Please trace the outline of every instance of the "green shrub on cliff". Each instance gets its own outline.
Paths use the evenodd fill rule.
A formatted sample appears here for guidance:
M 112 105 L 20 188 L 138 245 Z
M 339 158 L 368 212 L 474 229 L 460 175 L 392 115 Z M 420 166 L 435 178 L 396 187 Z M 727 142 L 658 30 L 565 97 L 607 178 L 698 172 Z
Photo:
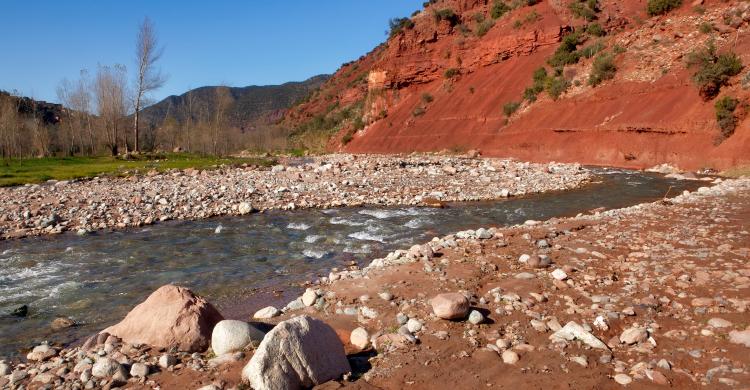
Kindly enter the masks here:
M 648 14 L 651 16 L 666 14 L 672 10 L 677 8 L 682 4 L 682 0 L 648 0 L 647 9 Z
M 591 35 L 591 36 L 600 37 L 605 35 L 606 33 L 604 29 L 597 23 L 592 23 L 585 27 L 586 34 L 587 33 Z
M 733 52 L 717 54 L 716 48 L 713 42 L 709 41 L 705 47 L 691 52 L 687 57 L 687 66 L 696 70 L 693 76 L 693 80 L 698 87 L 701 95 L 705 100 L 709 100 L 715 97 L 719 93 L 722 86 L 727 85 L 730 78 L 740 73 L 743 68 L 742 60 Z
M 601 41 L 597 41 L 597 42 L 587 46 L 580 50 L 580 55 L 586 58 L 591 58 L 599 52 L 604 49 L 604 45 Z
M 553 100 L 557 100 L 568 88 L 571 84 L 562 76 L 558 76 L 554 77 L 549 77 L 546 82 L 545 89 L 549 95 Z
M 394 18 L 389 21 L 389 37 L 393 37 L 397 35 L 406 30 L 413 28 L 415 24 L 411 19 L 407 18 Z
M 546 82 L 548 77 L 547 71 L 544 67 L 540 67 L 534 71 L 532 78 L 533 82 L 532 86 L 526 88 L 523 94 L 523 98 L 528 101 L 532 102 L 536 101 L 538 94 L 544 91 Z
M 708 22 L 704 22 L 699 25 L 699 31 L 704 34 L 708 34 L 712 32 L 713 32 L 714 28 L 712 24 Z
M 590 85 L 595 87 L 604 81 L 614 78 L 617 68 L 614 62 L 614 57 L 610 54 L 601 54 L 594 59 L 588 82 Z
M 504 113 L 506 117 L 510 117 L 511 115 L 517 111 L 520 106 L 520 102 L 507 102 L 503 107 L 503 113 Z
M 459 22 L 459 18 L 457 14 L 450 8 L 445 8 L 447 9 L 442 9 L 433 11 L 433 16 L 436 22 L 447 21 L 453 26 Z
M 490 20 L 482 20 L 484 21 L 478 23 L 476 29 L 475 34 L 480 37 L 484 36 L 494 25 L 494 21 Z
M 587 21 L 594 21 L 597 17 L 596 15 L 599 10 L 598 5 L 596 0 L 575 0 L 569 4 L 569 9 L 575 17 L 583 19 Z
M 560 68 L 564 66 L 577 63 L 580 58 L 580 53 L 576 52 L 577 46 L 582 42 L 582 34 L 579 32 L 575 32 L 565 36 L 560 45 L 552 56 L 548 61 L 549 65 L 555 68 Z
M 504 1 L 500 0 L 495 0 L 490 11 L 490 15 L 493 19 L 497 19 L 503 16 L 503 15 L 511 10 L 511 7 L 507 5 Z
M 738 100 L 730 96 L 725 96 L 715 102 L 716 120 L 721 132 L 718 141 L 719 143 L 733 134 L 737 124 L 737 119 L 733 113 L 739 104 Z
M 460 74 L 460 70 L 456 68 L 448 68 L 444 73 L 444 77 L 447 79 L 451 79 Z

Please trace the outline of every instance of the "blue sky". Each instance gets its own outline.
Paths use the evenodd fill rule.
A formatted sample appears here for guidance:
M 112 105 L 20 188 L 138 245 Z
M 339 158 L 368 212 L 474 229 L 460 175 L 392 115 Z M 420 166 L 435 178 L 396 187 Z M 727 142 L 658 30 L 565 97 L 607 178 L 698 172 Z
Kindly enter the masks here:
M 55 89 L 62 78 L 76 79 L 81 69 L 95 70 L 98 64 L 123 64 L 133 69 L 136 28 L 145 15 L 154 21 L 165 52 L 159 66 L 169 77 L 167 84 L 152 97 L 158 99 L 204 85 L 224 84 L 232 86 L 263 85 L 302 80 L 317 74 L 334 72 L 343 63 L 357 58 L 385 40 L 388 20 L 393 17 L 407 16 L 421 7 L 423 0 L 370 0 L 202 1 L 186 0 L 176 1 L 134 0 L 120 1 L 50 0 L 26 1 L 4 0 L 0 17 L 0 89 L 13 91 L 42 100 L 57 101 Z

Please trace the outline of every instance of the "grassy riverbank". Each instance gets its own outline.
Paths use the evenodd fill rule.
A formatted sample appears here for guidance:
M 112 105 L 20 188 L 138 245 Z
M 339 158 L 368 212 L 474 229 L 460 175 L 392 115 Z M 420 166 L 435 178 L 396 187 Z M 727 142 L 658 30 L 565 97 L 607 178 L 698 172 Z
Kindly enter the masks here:
M 108 156 L 92 157 L 67 157 L 0 160 L 0 186 L 10 186 L 44 182 L 48 180 L 64 180 L 109 175 L 123 176 L 136 173 L 143 173 L 153 170 L 162 171 L 172 169 L 212 169 L 221 166 L 235 166 L 245 164 L 270 166 L 275 162 L 271 159 L 205 156 L 188 154 L 161 154 L 157 155 L 144 155 L 129 159 L 125 159 Z
M 744 176 L 750 176 L 750 166 L 738 166 L 740 167 L 735 167 L 728 170 L 722 173 L 722 175 L 731 178 L 738 178 Z

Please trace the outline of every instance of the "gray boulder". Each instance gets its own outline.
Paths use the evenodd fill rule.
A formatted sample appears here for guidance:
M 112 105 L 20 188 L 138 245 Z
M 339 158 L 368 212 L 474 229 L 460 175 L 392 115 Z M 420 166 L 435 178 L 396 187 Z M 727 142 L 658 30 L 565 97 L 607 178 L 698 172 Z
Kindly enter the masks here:
M 249 345 L 257 346 L 262 341 L 265 334 L 261 331 L 250 324 L 243 321 L 233 320 L 224 320 L 217 323 L 212 332 L 211 345 L 214 352 L 217 356 L 242 350 Z
M 112 358 L 104 357 L 97 360 L 94 364 L 92 368 L 91 372 L 94 377 L 101 378 L 105 378 L 110 377 L 116 373 L 117 373 L 120 368 L 120 364 Z
M 338 378 L 351 370 L 342 344 L 334 330 L 322 321 L 306 316 L 300 316 L 280 323 L 266 335 L 250 361 L 242 371 L 243 379 L 248 380 L 254 390 L 289 390 L 308 388 Z

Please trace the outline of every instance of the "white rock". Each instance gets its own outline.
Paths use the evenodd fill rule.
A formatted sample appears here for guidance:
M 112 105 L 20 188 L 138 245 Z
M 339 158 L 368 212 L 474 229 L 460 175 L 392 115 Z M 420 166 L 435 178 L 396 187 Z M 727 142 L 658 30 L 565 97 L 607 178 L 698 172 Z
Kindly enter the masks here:
M 614 376 L 615 383 L 616 382 L 624 386 L 629 384 L 632 383 L 632 379 L 629 375 L 625 374 L 618 374 Z
M 569 322 L 562 328 L 551 335 L 550 339 L 554 341 L 566 341 L 579 340 L 594 348 L 609 350 L 606 344 L 587 331 L 582 326 L 572 321 Z
M 630 327 L 632 328 L 627 329 L 623 331 L 619 338 L 620 342 L 625 344 L 630 345 L 638 343 L 645 341 L 648 337 L 648 332 L 643 328 Z
M 113 375 L 119 370 L 120 364 L 116 361 L 110 358 L 106 357 L 102 357 L 97 360 L 94 364 L 91 370 L 91 374 L 95 377 L 100 378 L 107 378 Z
M 130 375 L 133 377 L 138 378 L 142 378 L 146 377 L 149 373 L 150 372 L 150 368 L 147 364 L 141 363 L 134 363 L 131 367 L 130 371 Z
M 264 333 L 250 324 L 243 321 L 233 320 L 223 320 L 216 324 L 212 332 L 211 342 L 211 346 L 214 352 L 217 356 L 242 350 L 249 345 L 256 345 L 260 343 L 264 337 Z
M 10 374 L 12 370 L 11 369 L 10 365 L 9 365 L 5 363 L 0 363 L 0 376 L 5 376 Z
M 281 314 L 280 310 L 279 310 L 273 306 L 269 306 L 255 312 L 253 316 L 253 318 L 260 319 L 269 319 L 277 316 Z
M 603 331 L 608 331 L 609 327 L 604 317 L 604 316 L 599 315 L 601 316 L 597 316 L 593 323 L 594 326 L 599 329 Z
M 412 318 L 408 320 L 406 326 L 410 333 L 415 333 L 419 332 L 422 328 L 422 323 L 418 320 Z
M 166 369 L 173 366 L 177 363 L 177 361 L 176 357 L 170 354 L 164 354 L 159 357 L 158 362 L 159 366 L 162 368 Z
M 750 348 L 750 329 L 742 331 L 731 331 L 729 334 L 729 338 L 730 342 L 743 345 Z
M 266 335 L 250 361 L 242 371 L 243 379 L 248 380 L 254 390 L 279 390 L 308 388 L 338 378 L 351 370 L 342 345 L 335 331 L 322 321 L 306 316 L 300 316 L 280 323 Z
M 520 359 L 518 354 L 515 352 L 511 350 L 504 350 L 501 355 L 502 359 L 505 364 L 513 364 L 517 363 Z
M 561 281 L 567 279 L 568 276 L 567 275 L 562 269 L 555 269 L 551 274 L 552 277 L 556 279 Z
M 729 321 L 721 318 L 712 318 L 708 321 L 708 325 L 713 327 L 716 328 L 720 328 L 731 327 L 732 325 L 733 324 Z
M 468 317 L 469 322 L 475 325 L 481 324 L 484 320 L 484 316 L 479 311 L 473 310 L 472 310 L 469 315 L 469 319 Z
M 492 238 L 492 233 L 490 233 L 487 229 L 483 228 L 481 228 L 476 230 L 475 234 L 478 239 L 487 239 Z
M 568 359 L 572 362 L 574 362 L 584 367 L 588 367 L 588 361 L 586 356 L 584 355 L 580 355 L 582 356 L 573 356 Z
M 351 332 L 350 339 L 350 343 L 361 350 L 365 349 L 369 344 L 369 335 L 366 329 L 362 328 L 363 327 L 358 327 Z
M 241 202 L 238 206 L 238 210 L 239 214 L 244 215 L 251 213 L 253 209 L 251 204 L 247 202 Z
M 32 351 L 27 354 L 27 360 L 34 361 L 43 361 L 49 359 L 49 358 L 57 355 L 57 351 L 48 345 L 46 344 L 41 344 L 41 345 L 34 347 Z
M 390 301 L 393 299 L 393 295 L 391 293 L 387 292 L 383 292 L 378 294 L 380 298 L 386 301 Z
M 219 356 L 213 358 L 208 360 L 208 366 L 213 368 L 221 366 L 225 364 L 236 362 L 242 360 L 245 356 L 244 352 L 236 352 L 234 353 L 230 353 Z
M 364 318 L 371 319 L 377 318 L 378 314 L 377 311 L 371 308 L 365 306 L 361 306 L 359 311 L 362 315 Z
M 310 306 L 314 305 L 318 297 L 317 293 L 312 289 L 308 288 L 305 292 L 302 297 L 302 301 L 305 306 Z

